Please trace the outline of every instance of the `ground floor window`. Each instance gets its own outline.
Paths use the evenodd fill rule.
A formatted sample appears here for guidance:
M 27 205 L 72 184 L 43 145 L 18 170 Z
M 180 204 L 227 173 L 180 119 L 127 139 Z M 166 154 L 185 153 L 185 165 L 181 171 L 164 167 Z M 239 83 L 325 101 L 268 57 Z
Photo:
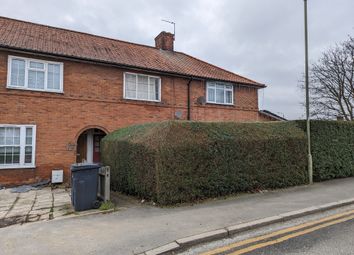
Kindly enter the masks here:
M 34 167 L 35 161 L 35 143 L 36 125 L 8 125 L 0 124 L 0 168 L 13 168 Z

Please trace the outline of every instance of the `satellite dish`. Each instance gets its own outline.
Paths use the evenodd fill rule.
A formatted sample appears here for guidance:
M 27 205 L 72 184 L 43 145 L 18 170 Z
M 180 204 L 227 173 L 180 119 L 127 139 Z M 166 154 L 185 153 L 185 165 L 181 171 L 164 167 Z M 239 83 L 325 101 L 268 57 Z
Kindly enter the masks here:
M 201 96 L 197 98 L 197 103 L 201 105 L 205 105 L 206 104 L 206 100 L 205 96 Z

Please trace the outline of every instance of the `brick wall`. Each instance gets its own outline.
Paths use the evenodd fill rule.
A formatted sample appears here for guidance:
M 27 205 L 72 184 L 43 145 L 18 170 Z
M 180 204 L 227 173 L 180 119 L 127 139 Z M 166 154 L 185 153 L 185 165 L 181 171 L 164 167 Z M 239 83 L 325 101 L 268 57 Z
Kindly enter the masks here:
M 36 168 L 14 170 L 0 169 L 0 184 L 17 184 L 50 177 L 52 169 L 64 169 L 66 181 L 69 176 L 69 166 L 76 161 L 76 151 L 75 147 L 79 134 L 88 128 L 97 127 L 109 132 L 128 125 L 174 119 L 176 110 L 182 112 L 182 119 L 187 119 L 187 87 L 188 79 L 164 76 L 160 76 L 162 80 L 162 101 L 158 103 L 127 100 L 123 99 L 123 72 L 128 70 L 93 64 L 59 60 L 54 59 L 0 51 L 0 124 L 35 124 L 37 128 L 36 151 Z M 8 55 L 13 55 L 58 61 L 64 63 L 64 94 L 26 91 L 6 88 Z M 235 87 L 235 106 L 201 105 L 197 104 L 197 98 L 205 95 L 205 81 L 192 81 L 191 86 L 191 120 L 206 121 L 255 121 L 259 120 L 257 89 L 241 87 Z

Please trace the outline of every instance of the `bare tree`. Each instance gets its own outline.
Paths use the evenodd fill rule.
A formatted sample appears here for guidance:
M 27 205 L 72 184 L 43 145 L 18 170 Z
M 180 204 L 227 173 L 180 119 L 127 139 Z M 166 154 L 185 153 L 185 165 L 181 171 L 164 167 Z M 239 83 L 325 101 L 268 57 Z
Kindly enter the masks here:
M 324 53 L 320 59 L 316 63 L 312 65 L 310 72 L 310 97 L 311 115 L 316 118 L 325 119 L 331 119 L 339 117 L 349 121 L 354 119 L 354 38 L 349 36 L 349 39 Z

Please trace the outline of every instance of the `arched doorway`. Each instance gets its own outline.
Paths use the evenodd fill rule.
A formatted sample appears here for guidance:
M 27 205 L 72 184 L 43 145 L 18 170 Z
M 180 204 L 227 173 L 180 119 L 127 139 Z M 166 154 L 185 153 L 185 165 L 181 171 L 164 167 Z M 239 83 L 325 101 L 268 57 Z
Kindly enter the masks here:
M 98 128 L 91 128 L 82 132 L 79 136 L 77 140 L 76 162 L 79 163 L 100 163 L 101 158 L 100 155 L 101 148 L 100 147 L 100 143 L 102 139 L 106 134 L 104 131 Z

